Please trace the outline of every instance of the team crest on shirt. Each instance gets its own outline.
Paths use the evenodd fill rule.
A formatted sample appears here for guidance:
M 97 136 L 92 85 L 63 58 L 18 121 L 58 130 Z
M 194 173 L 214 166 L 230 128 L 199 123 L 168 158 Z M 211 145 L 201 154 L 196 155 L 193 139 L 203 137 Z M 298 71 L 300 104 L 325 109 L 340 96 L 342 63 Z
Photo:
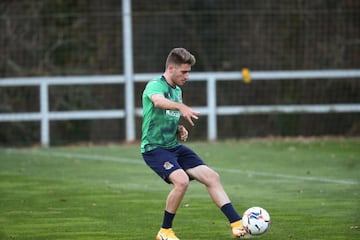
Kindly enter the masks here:
M 168 161 L 163 164 L 165 165 L 163 165 L 166 170 L 169 170 L 175 166 L 169 162 L 170 161 Z

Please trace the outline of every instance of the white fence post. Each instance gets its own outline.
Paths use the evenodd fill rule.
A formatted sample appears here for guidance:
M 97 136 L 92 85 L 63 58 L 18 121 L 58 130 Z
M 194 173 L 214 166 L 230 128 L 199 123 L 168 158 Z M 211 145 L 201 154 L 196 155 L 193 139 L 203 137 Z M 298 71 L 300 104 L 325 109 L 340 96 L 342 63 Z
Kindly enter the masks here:
M 49 120 L 49 108 L 48 89 L 48 84 L 46 80 L 43 80 L 40 85 L 40 102 L 41 122 L 41 142 L 42 146 L 47 147 L 49 146 L 50 142 Z
M 207 98 L 208 118 L 208 127 L 207 125 L 208 133 L 208 140 L 216 140 L 217 138 L 217 126 L 216 103 L 217 96 L 216 91 L 216 81 L 215 77 L 211 77 L 207 79 Z
M 135 114 L 134 91 L 133 68 L 132 35 L 131 10 L 131 0 L 122 0 L 122 5 L 123 37 L 124 66 L 125 88 L 125 98 L 126 120 L 126 141 L 130 142 L 135 140 Z

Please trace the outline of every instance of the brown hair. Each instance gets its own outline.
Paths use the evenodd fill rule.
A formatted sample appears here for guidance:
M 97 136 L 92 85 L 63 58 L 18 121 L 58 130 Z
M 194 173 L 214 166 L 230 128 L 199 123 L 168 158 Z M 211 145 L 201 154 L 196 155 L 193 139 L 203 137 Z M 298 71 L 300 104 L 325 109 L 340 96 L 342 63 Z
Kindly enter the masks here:
M 196 60 L 194 56 L 187 50 L 183 48 L 175 48 L 171 50 L 167 58 L 166 63 L 166 68 L 171 64 L 179 65 L 184 64 L 190 64 L 191 66 L 195 64 L 196 62 Z

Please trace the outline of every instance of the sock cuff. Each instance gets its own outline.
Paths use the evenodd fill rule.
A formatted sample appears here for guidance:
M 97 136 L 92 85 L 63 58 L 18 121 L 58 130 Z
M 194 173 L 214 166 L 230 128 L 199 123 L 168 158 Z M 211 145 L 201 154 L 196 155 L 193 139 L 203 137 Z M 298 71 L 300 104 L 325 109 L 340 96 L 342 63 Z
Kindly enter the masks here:
M 224 204 L 221 208 L 221 210 L 228 219 L 230 223 L 232 223 L 242 219 L 241 217 L 236 211 L 233 206 L 231 202 Z

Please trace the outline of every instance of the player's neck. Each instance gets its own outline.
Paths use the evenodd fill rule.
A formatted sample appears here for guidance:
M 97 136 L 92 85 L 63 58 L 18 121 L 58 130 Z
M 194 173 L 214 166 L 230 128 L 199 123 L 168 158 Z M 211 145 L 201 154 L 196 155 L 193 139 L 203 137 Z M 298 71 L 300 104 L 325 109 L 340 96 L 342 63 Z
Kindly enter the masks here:
M 163 76 L 168 84 L 172 87 L 175 88 L 176 86 L 176 85 L 171 79 L 170 75 L 166 72 L 163 74 Z

